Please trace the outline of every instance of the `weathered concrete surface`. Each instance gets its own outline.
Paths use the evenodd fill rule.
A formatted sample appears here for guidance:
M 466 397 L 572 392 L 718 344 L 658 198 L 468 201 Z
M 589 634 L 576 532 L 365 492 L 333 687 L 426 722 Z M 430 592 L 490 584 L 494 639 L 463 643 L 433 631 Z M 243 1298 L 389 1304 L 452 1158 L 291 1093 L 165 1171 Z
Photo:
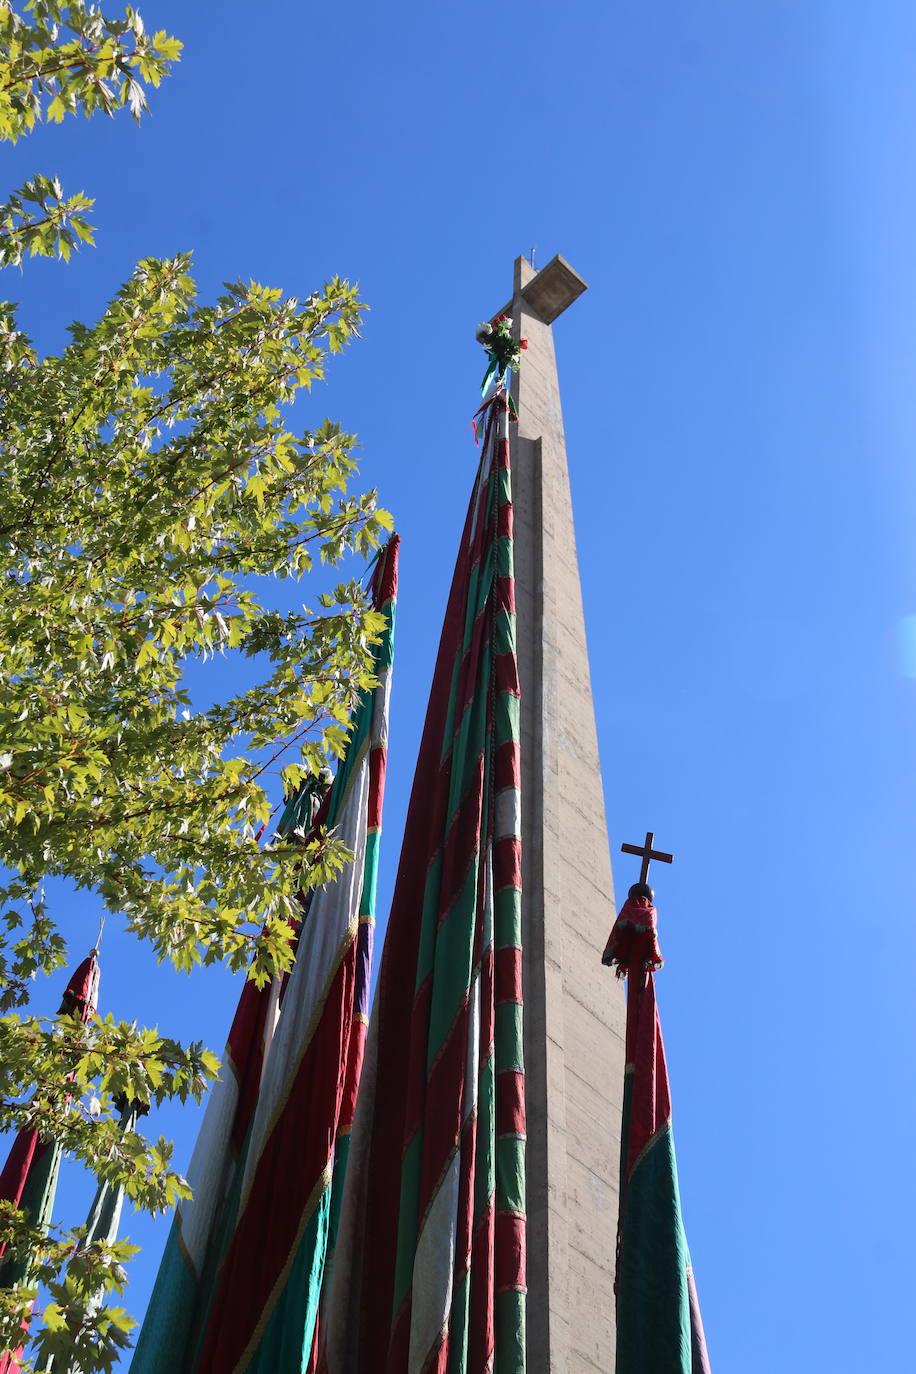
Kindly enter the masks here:
M 614 1271 L 625 1011 L 622 987 L 600 961 L 614 913 L 611 871 L 552 330 L 534 303 L 552 320 L 585 288 L 579 277 L 559 259 L 537 275 L 525 259 L 516 261 L 512 314 L 529 345 L 513 387 L 520 418 L 512 449 L 519 657 L 522 697 L 523 883 L 528 1217 L 528 1349 L 530 1374 L 612 1374 L 614 1367 Z

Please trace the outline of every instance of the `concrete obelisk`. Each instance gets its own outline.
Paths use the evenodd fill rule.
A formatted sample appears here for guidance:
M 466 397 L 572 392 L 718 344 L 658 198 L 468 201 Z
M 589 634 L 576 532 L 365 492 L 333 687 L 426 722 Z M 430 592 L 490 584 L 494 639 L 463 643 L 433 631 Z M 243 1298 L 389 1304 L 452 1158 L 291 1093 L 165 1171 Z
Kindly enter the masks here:
M 614 1277 L 625 1022 L 624 990 L 600 961 L 614 915 L 611 869 L 552 328 L 553 321 L 586 289 L 584 281 L 559 256 L 538 272 L 522 257 L 516 261 L 512 302 L 505 307 L 528 346 L 512 388 L 519 414 L 511 446 L 515 543 L 518 646 L 521 692 L 524 977 L 527 1122 L 528 1296 L 528 1374 L 610 1374 L 614 1367 Z

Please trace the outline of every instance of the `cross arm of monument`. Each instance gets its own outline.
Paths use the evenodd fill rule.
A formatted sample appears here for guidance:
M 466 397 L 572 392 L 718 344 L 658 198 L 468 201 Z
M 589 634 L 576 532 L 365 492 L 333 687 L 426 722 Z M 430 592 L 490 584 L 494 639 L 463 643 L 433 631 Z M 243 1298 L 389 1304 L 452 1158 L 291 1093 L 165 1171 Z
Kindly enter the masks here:
M 561 255 L 556 255 L 545 267 L 534 273 L 527 259 L 520 257 L 515 264 L 515 293 L 512 301 L 496 314 L 512 314 L 515 303 L 519 298 L 547 325 L 552 324 L 587 288 L 586 282 Z

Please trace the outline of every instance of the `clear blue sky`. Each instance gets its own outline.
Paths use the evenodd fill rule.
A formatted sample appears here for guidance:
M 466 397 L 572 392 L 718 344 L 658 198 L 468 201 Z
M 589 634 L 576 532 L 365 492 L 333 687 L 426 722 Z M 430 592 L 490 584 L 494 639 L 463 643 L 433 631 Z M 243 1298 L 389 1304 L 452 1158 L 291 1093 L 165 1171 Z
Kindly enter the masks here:
M 695 0 L 688 6 L 647 0 L 434 4 L 144 1 L 147 27 L 167 27 L 187 43 L 179 72 L 155 94 L 146 126 L 96 121 L 41 131 L 5 158 L 5 186 L 40 168 L 97 197 L 98 246 L 67 265 L 34 263 L 5 281 L 42 347 L 56 349 L 71 318 L 93 319 L 138 257 L 193 249 L 204 296 L 229 277 L 248 276 L 303 294 L 333 272 L 359 279 L 372 309 L 364 336 L 302 410 L 302 427 L 327 413 L 361 434 L 365 482 L 377 484 L 404 537 L 382 903 L 390 889 L 448 578 L 475 460 L 468 428 L 482 369 L 473 327 L 508 297 L 513 257 L 535 245 L 540 263 L 561 251 L 591 286 L 556 329 L 601 752 L 618 890 L 635 875 L 616 850 L 651 827 L 678 862 L 657 881 L 665 965 L 658 987 L 670 1059 L 686 1220 L 716 1374 L 863 1374 L 911 1367 L 913 1197 L 894 1161 L 913 1133 L 914 785 L 916 778 L 916 503 L 916 8 L 902 0 Z M 145 953 L 110 923 L 104 940 L 103 1007 L 221 1046 L 236 993 L 226 975 L 158 975 Z M 135 1268 L 134 1311 L 144 1305 L 167 1225 L 129 1221 L 125 1229 L 148 1248 Z M 95 935 L 91 903 L 72 904 L 68 921 L 77 956 Z M 160 1115 L 186 1161 L 198 1119 L 189 1111 Z M 86 1188 L 70 1165 L 60 1194 L 63 1210 L 83 1207 Z

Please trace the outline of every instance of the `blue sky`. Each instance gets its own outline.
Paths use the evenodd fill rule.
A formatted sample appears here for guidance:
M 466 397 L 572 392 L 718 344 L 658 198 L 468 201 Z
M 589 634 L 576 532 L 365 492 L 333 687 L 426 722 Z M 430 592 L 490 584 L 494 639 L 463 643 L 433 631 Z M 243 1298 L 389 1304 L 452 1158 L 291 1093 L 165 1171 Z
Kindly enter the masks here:
M 39 169 L 97 197 L 98 246 L 68 264 L 33 263 L 4 283 L 42 348 L 59 349 L 70 319 L 93 320 L 138 257 L 192 249 L 204 298 L 226 278 L 252 277 L 303 295 L 332 272 L 358 279 L 373 310 L 359 342 L 301 410 L 301 428 L 327 413 L 362 436 L 364 482 L 377 485 L 404 539 L 381 911 L 391 883 L 453 553 L 476 458 L 469 430 L 482 368 L 473 328 L 508 298 L 514 256 L 535 247 L 540 264 L 561 251 L 591 286 L 556 327 L 592 676 L 618 891 L 636 876 L 618 846 L 650 828 L 678 862 L 657 876 L 664 968 L 658 988 L 670 1060 L 684 1209 L 716 1374 L 863 1374 L 910 1365 L 911 1260 L 903 1242 L 916 1223 L 912 1191 L 880 1182 L 912 1128 L 916 729 L 916 476 L 916 9 L 898 0 L 752 0 L 631 0 L 379 6 L 145 0 L 144 19 L 183 38 L 186 56 L 139 131 L 125 120 L 41 130 L 5 158 L 7 186 Z M 236 994 L 227 975 L 168 975 L 110 921 L 103 950 L 103 1007 L 221 1047 Z M 125 1229 L 147 1247 L 135 1267 L 133 1311 L 144 1305 L 167 1224 L 131 1220 Z M 78 954 L 95 936 L 94 907 L 68 900 L 62 909 Z M 188 1159 L 197 1117 L 188 1110 L 156 1121 Z M 61 1211 L 83 1207 L 87 1188 L 71 1164 L 61 1190 Z

